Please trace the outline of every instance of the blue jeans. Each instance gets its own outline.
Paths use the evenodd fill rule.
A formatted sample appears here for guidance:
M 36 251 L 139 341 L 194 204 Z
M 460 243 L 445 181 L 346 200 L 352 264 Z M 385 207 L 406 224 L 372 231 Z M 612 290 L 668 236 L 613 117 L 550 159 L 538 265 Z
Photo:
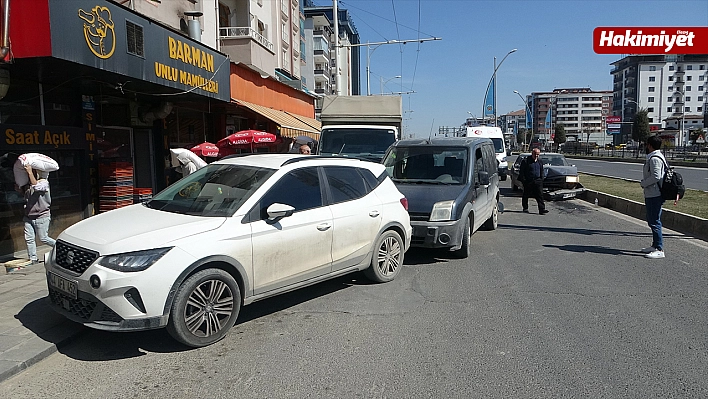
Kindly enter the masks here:
M 38 235 L 40 240 L 44 243 L 52 247 L 55 245 L 55 240 L 49 237 L 48 233 L 51 217 L 47 216 L 39 219 L 30 219 L 26 217 L 23 218 L 24 224 L 24 231 L 29 259 L 34 261 L 38 260 L 37 252 L 36 248 L 35 235 Z
M 658 250 L 663 250 L 662 221 L 661 223 L 662 206 L 665 200 L 660 196 L 657 197 L 645 198 L 646 212 L 646 218 L 648 225 L 651 229 L 653 238 L 652 247 Z

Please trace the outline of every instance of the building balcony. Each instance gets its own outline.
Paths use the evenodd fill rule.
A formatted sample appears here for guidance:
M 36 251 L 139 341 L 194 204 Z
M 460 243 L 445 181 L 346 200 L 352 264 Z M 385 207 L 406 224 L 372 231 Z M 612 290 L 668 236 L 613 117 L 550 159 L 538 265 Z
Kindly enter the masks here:
M 275 54 L 274 45 L 262 35 L 257 32 L 253 29 L 249 27 L 221 27 L 219 30 L 219 38 L 223 40 L 238 39 L 246 39 L 254 41 L 273 54 Z
M 316 49 L 315 51 L 314 49 L 314 58 L 315 62 L 325 63 L 329 62 L 329 50 L 320 50 Z
M 686 82 L 683 79 L 679 78 L 678 78 L 674 81 L 674 85 L 682 85 Z
M 325 82 L 329 83 L 330 81 L 330 77 L 328 71 L 324 69 L 316 69 L 315 68 L 314 73 L 315 82 L 322 83 L 320 82 Z
M 681 70 L 677 70 L 674 72 L 674 76 L 683 76 L 685 75 L 685 71 Z

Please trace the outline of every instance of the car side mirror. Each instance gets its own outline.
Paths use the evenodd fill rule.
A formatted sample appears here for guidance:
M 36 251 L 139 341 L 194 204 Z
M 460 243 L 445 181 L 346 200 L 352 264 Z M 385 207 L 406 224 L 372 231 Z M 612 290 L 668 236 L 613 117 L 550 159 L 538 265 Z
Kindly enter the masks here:
M 481 185 L 488 185 L 490 184 L 489 177 L 489 173 L 485 171 L 481 171 L 477 173 L 479 173 L 479 177 Z
M 295 208 L 289 205 L 278 203 L 273 203 L 268 207 L 266 211 L 268 215 L 267 223 L 273 224 L 285 217 L 288 217 L 292 215 L 295 209 Z

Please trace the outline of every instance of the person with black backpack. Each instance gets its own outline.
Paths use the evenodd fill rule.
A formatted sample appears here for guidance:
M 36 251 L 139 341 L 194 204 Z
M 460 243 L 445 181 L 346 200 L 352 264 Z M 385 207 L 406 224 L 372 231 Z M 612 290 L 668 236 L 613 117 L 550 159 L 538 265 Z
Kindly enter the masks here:
M 646 145 L 646 151 L 647 155 L 645 163 L 643 167 L 643 177 L 640 183 L 643 188 L 645 201 L 646 213 L 646 219 L 649 227 L 651 228 L 653 241 L 651 246 L 641 250 L 648 259 L 660 259 L 665 257 L 663 245 L 662 224 L 661 220 L 662 206 L 665 200 L 662 194 L 660 185 L 664 179 L 666 161 L 660 150 L 662 143 L 661 139 L 657 135 L 648 137 Z

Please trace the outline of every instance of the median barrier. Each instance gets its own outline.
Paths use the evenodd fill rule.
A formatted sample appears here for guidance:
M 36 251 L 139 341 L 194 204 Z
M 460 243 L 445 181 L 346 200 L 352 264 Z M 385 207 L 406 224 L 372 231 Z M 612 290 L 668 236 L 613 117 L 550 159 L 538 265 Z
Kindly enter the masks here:
M 646 220 L 646 214 L 645 205 L 639 202 L 588 189 L 578 196 L 578 198 L 594 204 L 597 198 L 597 205 L 634 217 L 641 220 Z M 708 219 L 706 219 L 671 210 L 664 207 L 662 213 L 662 225 L 667 228 L 673 230 L 707 241 L 708 241 Z

